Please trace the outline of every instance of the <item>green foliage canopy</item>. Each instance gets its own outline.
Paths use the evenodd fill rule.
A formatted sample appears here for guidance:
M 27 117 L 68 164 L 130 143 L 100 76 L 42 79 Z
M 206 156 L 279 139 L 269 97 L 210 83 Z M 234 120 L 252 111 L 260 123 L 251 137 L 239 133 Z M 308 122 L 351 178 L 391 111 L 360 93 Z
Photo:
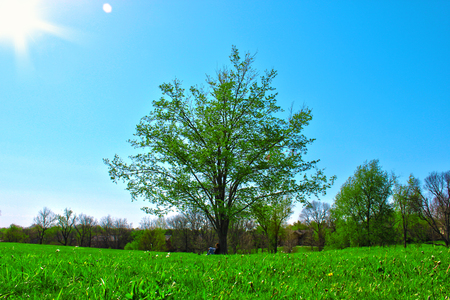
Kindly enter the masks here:
M 156 205 L 156 208 L 144 207 L 145 212 L 161 214 L 175 207 L 180 210 L 200 209 L 209 220 L 218 234 L 222 249 L 226 251 L 226 238 L 230 220 L 252 206 L 262 203 L 270 196 L 288 194 L 293 195 L 297 201 L 304 201 L 307 194 L 324 192 L 330 184 L 322 170 L 318 170 L 311 176 L 305 176 L 299 179 L 298 175 L 315 168 L 317 161 L 304 161 L 303 157 L 313 139 L 306 138 L 302 132 L 312 119 L 311 109 L 305 108 L 285 119 L 279 117 L 282 110 L 276 103 L 276 94 L 271 84 L 277 73 L 273 70 L 266 71 L 260 78 L 257 71 L 252 68 L 254 57 L 248 54 L 242 59 L 234 46 L 230 57 L 231 67 L 218 71 L 215 77 L 207 76 L 207 87 L 192 86 L 187 94 L 178 80 L 160 85 L 164 97 L 153 102 L 153 110 L 141 120 L 136 129 L 136 139 L 128 141 L 137 149 L 147 149 L 142 153 L 130 157 L 132 162 L 128 164 L 116 155 L 112 161 L 105 159 L 112 181 L 125 181 L 133 200 L 141 197 Z
M 5 230 L 4 236 L 3 238 L 5 242 L 23 242 L 27 240 L 29 238 L 27 234 L 23 232 L 23 228 L 14 224 L 11 224 L 9 228 Z
M 333 218 L 336 222 L 336 231 L 331 241 L 338 241 L 341 245 L 338 247 L 349 246 L 366 246 L 378 244 L 383 244 L 392 242 L 394 230 L 391 230 L 391 218 L 393 215 L 393 209 L 392 205 L 388 200 L 392 193 L 394 178 L 385 171 L 382 170 L 378 160 L 373 160 L 358 167 L 353 176 L 349 177 L 336 196 L 332 211 Z
M 157 228 L 149 229 L 133 231 L 132 235 L 133 241 L 127 244 L 124 249 L 127 250 L 137 250 L 160 251 L 166 251 L 165 229 Z

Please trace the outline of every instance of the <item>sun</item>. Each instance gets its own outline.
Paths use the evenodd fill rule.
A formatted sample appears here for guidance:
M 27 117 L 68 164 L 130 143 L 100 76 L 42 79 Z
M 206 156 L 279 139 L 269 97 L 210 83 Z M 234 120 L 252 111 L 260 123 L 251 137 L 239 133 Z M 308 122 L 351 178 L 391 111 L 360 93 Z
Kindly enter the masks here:
M 38 0 L 0 0 L 0 42 L 4 41 L 12 43 L 15 49 L 17 54 L 26 54 L 28 41 L 33 39 L 37 33 L 42 32 L 57 34 L 60 32 L 58 27 L 47 22 L 43 19 Z

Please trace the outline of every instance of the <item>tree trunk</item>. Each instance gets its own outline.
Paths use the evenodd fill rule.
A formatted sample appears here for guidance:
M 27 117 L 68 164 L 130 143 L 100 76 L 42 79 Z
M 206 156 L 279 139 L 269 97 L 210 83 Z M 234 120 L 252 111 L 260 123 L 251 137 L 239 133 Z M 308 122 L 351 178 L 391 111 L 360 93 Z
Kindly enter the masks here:
M 90 230 L 88 238 L 88 247 L 91 247 L 92 241 L 92 233 Z
M 43 229 L 42 229 L 41 233 L 39 235 L 40 244 L 44 244 L 43 243 L 45 232 L 47 230 Z
M 450 237 L 450 214 L 447 213 L 445 216 L 446 217 L 446 221 L 444 225 L 446 228 L 444 230 L 444 235 L 446 236 L 444 240 L 447 248 L 449 247 Z
M 227 240 L 228 232 L 229 220 L 223 220 L 220 225 L 222 226 L 216 230 L 219 238 L 220 254 L 228 254 L 228 247 Z
M 407 226 L 405 218 L 405 216 L 403 216 L 403 234 L 404 244 L 404 248 L 408 247 L 407 246 Z
M 184 238 L 185 236 L 185 251 L 188 252 L 189 252 L 188 245 L 188 241 L 189 237 L 188 235 L 189 233 L 187 229 L 183 230 L 185 231 Z
M 272 242 L 272 251 L 273 251 L 272 253 L 276 254 L 277 252 L 278 239 L 278 235 L 276 233 Z
M 370 247 L 372 245 L 371 241 L 370 232 L 370 216 L 368 212 L 367 217 L 367 240 L 368 238 L 367 242 Z M 369 210 L 370 212 L 370 208 L 369 206 Z
M 324 243 L 323 240 L 323 235 L 321 223 L 319 223 L 317 224 L 318 232 L 317 230 L 318 236 L 318 250 L 319 252 L 322 251 Z

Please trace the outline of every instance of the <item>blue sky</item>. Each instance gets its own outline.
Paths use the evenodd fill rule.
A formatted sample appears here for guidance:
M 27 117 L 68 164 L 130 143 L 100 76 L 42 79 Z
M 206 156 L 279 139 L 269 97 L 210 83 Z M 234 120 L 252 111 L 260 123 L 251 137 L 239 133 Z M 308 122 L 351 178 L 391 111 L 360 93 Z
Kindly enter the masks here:
M 227 64 L 232 44 L 243 52 L 257 53 L 255 67 L 261 70 L 275 68 L 279 74 L 273 85 L 277 88 L 279 105 L 288 109 L 292 102 L 297 109 L 305 104 L 313 109 L 313 120 L 304 133 L 317 140 L 310 146 L 307 159 L 320 159 L 319 167 L 326 169 L 327 176 L 337 175 L 336 183 L 321 200 L 331 202 L 341 186 L 365 160 L 378 159 L 385 170 L 392 171 L 404 182 L 410 173 L 423 180 L 431 171 L 446 171 L 450 169 L 450 135 L 449 131 L 450 91 L 450 1 L 279 1 L 111 0 L 112 13 L 107 13 L 101 8 L 106 1 L 88 0 L 33 0 L 28 6 L 39 12 L 40 18 L 58 29 L 52 31 L 36 28 L 26 33 L 26 50 L 18 51 L 12 39 L 0 29 L 0 221 L 0 227 L 6 227 L 13 223 L 28 227 L 39 210 L 46 206 L 60 214 L 68 206 L 76 213 L 84 213 L 99 218 L 109 215 L 126 219 L 136 227 L 145 215 L 139 208 L 145 204 L 141 201 L 132 203 L 123 185 L 116 185 L 111 182 L 101 158 L 112 158 L 116 153 L 125 158 L 134 151 L 126 141 L 133 136 L 135 126 L 151 109 L 151 101 L 160 97 L 159 84 L 178 78 L 187 86 L 204 83 L 205 74 L 214 74 L 217 69 Z M 299 205 L 291 221 L 297 220 L 300 210 Z M 0 4 L 17 0 L 0 0 Z

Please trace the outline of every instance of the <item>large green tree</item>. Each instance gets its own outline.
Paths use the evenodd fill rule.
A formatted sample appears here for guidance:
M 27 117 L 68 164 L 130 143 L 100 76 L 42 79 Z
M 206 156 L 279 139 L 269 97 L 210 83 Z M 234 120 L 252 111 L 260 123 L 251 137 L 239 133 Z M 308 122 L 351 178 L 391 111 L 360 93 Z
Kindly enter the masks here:
M 117 154 L 112 161 L 105 159 L 111 179 L 115 182 L 122 180 L 126 183 L 133 199 L 143 198 L 156 205 L 156 208 L 144 207 L 145 212 L 161 214 L 174 207 L 180 210 L 197 209 L 203 212 L 217 232 L 222 251 L 227 253 L 227 237 L 230 221 L 251 206 L 261 204 L 274 195 L 289 194 L 295 195 L 295 201 L 304 201 L 306 194 L 323 192 L 330 184 L 321 170 L 310 172 L 311 176 L 297 176 L 315 168 L 317 161 L 304 161 L 303 157 L 312 141 L 303 135 L 303 128 L 309 124 L 312 117 L 310 109 L 305 108 L 284 118 L 280 118 L 282 110 L 276 103 L 276 94 L 271 84 L 277 73 L 273 70 L 266 71 L 261 77 L 252 66 L 254 56 L 247 54 L 241 59 L 238 50 L 233 46 L 230 58 L 231 66 L 218 71 L 216 76 L 207 76 L 206 87 L 192 86 L 187 93 L 178 80 L 160 85 L 164 97 L 153 102 L 153 109 L 137 126 L 134 140 L 129 141 L 133 147 L 145 150 L 139 154 L 131 156 L 131 163 L 125 163 Z
M 353 176 L 349 177 L 335 197 L 335 202 L 331 211 L 334 220 L 336 220 L 336 233 L 341 241 L 347 241 L 348 245 L 363 246 L 367 246 L 392 242 L 394 232 L 392 228 L 393 207 L 389 200 L 394 182 L 394 177 L 382 170 L 378 160 L 373 160 L 363 164 L 357 168 Z

